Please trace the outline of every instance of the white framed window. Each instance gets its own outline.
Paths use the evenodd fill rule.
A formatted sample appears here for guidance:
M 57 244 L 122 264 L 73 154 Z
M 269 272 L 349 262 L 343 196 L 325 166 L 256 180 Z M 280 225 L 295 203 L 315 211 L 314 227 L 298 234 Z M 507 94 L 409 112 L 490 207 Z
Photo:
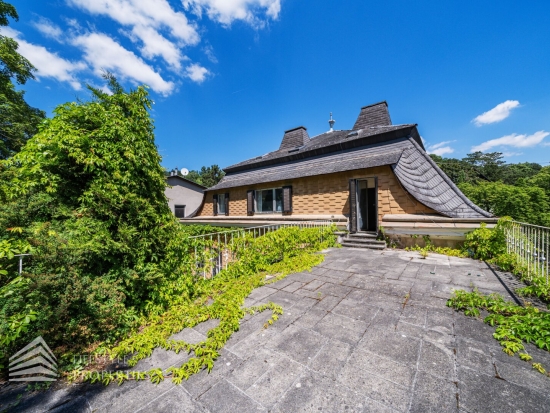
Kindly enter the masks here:
M 283 208 L 283 188 L 270 188 L 272 189 L 255 190 L 255 198 L 256 206 L 255 211 L 258 213 L 268 213 L 281 212 L 282 214 Z

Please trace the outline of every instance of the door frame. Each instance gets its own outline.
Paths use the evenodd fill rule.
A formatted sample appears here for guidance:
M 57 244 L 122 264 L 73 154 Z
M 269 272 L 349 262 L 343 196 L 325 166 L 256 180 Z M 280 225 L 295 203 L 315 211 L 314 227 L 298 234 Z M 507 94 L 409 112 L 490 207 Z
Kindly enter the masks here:
M 359 188 L 358 181 L 365 181 L 369 179 L 374 179 L 375 187 L 374 185 L 375 193 L 375 205 L 376 209 L 375 214 L 375 220 L 376 222 L 375 227 L 375 231 L 377 234 L 379 230 L 379 226 L 378 207 L 378 176 L 365 176 L 367 177 L 355 178 L 355 192 L 356 190 L 355 197 L 355 218 L 357 221 L 356 226 L 357 224 L 357 232 L 373 232 L 371 231 L 365 231 L 360 229 L 358 223 L 360 210 Z M 367 214 L 368 217 L 368 211 Z

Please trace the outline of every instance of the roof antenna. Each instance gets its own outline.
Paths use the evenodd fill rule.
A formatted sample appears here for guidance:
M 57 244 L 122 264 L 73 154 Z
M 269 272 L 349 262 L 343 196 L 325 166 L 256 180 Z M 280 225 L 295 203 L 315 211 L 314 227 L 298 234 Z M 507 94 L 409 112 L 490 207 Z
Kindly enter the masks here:
M 332 118 L 332 112 L 330 112 L 330 118 L 328 122 L 329 122 L 330 129 L 329 132 L 333 132 L 333 126 L 336 121 Z

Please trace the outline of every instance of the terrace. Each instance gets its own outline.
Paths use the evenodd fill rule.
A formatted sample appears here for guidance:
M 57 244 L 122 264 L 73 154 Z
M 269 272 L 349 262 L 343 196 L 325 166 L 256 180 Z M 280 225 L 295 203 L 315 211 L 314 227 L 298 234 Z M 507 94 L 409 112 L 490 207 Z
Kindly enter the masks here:
M 470 290 L 475 286 L 482 292 L 498 292 L 510 300 L 518 300 L 511 292 L 518 282 L 509 274 L 497 272 L 481 261 L 431 254 L 424 260 L 415 252 L 392 250 L 378 251 L 342 248 L 326 250 L 326 260 L 310 272 L 292 274 L 274 284 L 258 288 L 246 299 L 245 307 L 272 301 L 284 307 L 284 314 L 269 329 L 262 328 L 270 314 L 264 313 L 246 317 L 224 348 L 211 373 L 203 371 L 176 387 L 168 379 L 156 386 L 148 382 L 128 382 L 121 386 L 76 385 L 25 397 L 12 411 L 50 411 L 62 412 L 89 411 L 146 412 L 150 411 L 221 412 L 301 411 L 392 412 L 542 412 L 548 410 L 550 379 L 532 369 L 529 364 L 503 353 L 499 344 L 492 336 L 494 329 L 479 320 L 454 311 L 445 304 L 454 288 Z M 183 363 L 190 356 L 156 348 L 150 357 L 139 362 L 137 368 L 167 367 Z M 216 325 L 215 319 L 176 334 L 177 338 L 192 342 L 204 341 L 207 331 Z M 528 351 L 546 366 L 550 366 L 550 354 L 530 345 Z M 0 395 L 0 410 L 15 399 L 22 387 Z

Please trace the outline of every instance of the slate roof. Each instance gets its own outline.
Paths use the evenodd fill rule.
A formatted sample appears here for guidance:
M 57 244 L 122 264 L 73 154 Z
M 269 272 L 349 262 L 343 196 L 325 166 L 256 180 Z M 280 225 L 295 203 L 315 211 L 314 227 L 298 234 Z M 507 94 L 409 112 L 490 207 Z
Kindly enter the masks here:
M 355 131 L 353 130 L 339 130 L 331 132 L 327 132 L 310 139 L 304 146 L 298 148 L 288 149 L 282 149 L 226 167 L 224 170 L 227 174 L 248 169 L 255 168 L 317 156 L 339 151 L 392 140 L 398 138 L 410 136 L 414 136 L 421 146 L 421 141 L 414 124 L 406 124 L 404 125 L 395 125 L 372 127 Z
M 303 146 L 307 144 L 310 140 L 309 136 L 305 127 L 301 126 L 299 127 L 285 131 L 279 150 L 279 151 L 284 150 L 288 150 L 294 148 Z
M 454 218 L 468 218 L 489 217 L 493 215 L 480 208 L 465 196 L 437 165 L 426 152 L 419 147 L 417 143 L 411 140 L 411 147 L 404 150 L 398 162 L 392 166 L 395 174 L 404 188 L 423 204 L 446 216 Z
M 349 149 L 335 153 L 282 163 L 275 165 L 251 169 L 228 174 L 215 186 L 209 189 L 213 190 L 278 181 L 345 171 L 394 164 L 399 160 L 403 151 L 412 146 L 408 138 L 401 138 L 390 143 L 367 145 L 360 149 Z
M 388 126 L 392 124 L 388 108 L 387 102 L 383 101 L 378 103 L 366 106 L 362 108 L 353 128 L 355 130 L 378 126 Z
M 208 190 L 217 190 L 273 182 L 387 165 L 391 166 L 398 180 L 407 191 L 420 202 L 447 217 L 460 218 L 479 218 L 493 216 L 472 203 L 452 182 L 426 153 L 415 124 L 392 125 L 386 102 L 381 102 L 376 104 L 363 107 L 353 129 L 327 132 L 310 139 L 305 128 L 301 127 L 286 131 L 279 149 L 262 156 L 256 157 L 225 168 L 226 175 L 218 184 Z

